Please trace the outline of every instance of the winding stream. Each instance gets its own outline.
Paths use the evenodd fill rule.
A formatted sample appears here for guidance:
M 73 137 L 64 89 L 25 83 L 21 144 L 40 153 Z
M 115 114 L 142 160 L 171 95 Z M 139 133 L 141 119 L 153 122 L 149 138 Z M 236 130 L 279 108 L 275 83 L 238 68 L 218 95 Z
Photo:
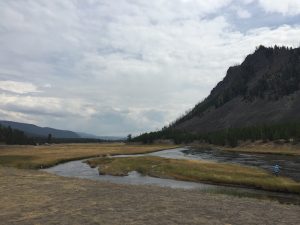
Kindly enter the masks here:
M 45 169 L 42 170 L 44 171 L 66 177 L 73 177 L 110 182 L 120 184 L 145 185 L 152 185 L 175 188 L 186 189 L 197 189 L 209 192 L 226 193 L 237 195 L 253 196 L 259 198 L 264 198 L 275 199 L 280 201 L 289 203 L 300 204 L 300 196 L 298 195 L 273 192 L 252 189 L 239 187 L 231 187 L 225 186 L 182 181 L 167 179 L 156 178 L 148 176 L 144 176 L 135 171 L 130 172 L 127 176 L 122 176 L 99 175 L 98 168 L 92 168 L 82 160 L 78 160 L 69 162 Z M 277 163 L 283 168 L 282 173 L 284 175 L 300 181 L 300 157 L 288 156 L 253 154 L 244 154 L 232 152 L 222 152 L 216 149 L 179 148 L 176 149 L 164 150 L 152 153 L 132 155 L 118 155 L 112 157 L 125 157 L 154 156 L 177 159 L 211 160 L 219 162 L 237 163 L 244 165 L 260 167 L 266 170 L 271 171 L 273 165 Z

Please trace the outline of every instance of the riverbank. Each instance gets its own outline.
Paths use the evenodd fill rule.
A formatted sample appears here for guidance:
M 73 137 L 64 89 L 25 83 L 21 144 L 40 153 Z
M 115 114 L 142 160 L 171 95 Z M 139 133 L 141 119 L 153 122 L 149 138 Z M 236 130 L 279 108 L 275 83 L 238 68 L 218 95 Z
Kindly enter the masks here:
M 97 157 L 110 155 L 129 154 L 141 154 L 164 150 L 179 147 L 178 145 L 165 145 L 161 144 L 153 145 L 130 145 L 122 143 L 113 143 L 111 144 L 55 144 L 47 146 L 46 145 L 36 146 L 32 146 L 28 145 L 22 146 L 17 145 L 15 146 L 4 145 L 0 146 L 0 165 L 18 168 L 27 169 L 37 169 L 50 167 L 58 164 L 70 161 L 84 159 L 93 157 Z
M 103 175 L 124 176 L 128 175 L 129 172 L 136 171 L 142 174 L 154 177 L 165 178 L 187 181 L 213 183 L 215 184 L 245 186 L 255 188 L 271 191 L 277 191 L 295 193 L 300 193 L 300 183 L 285 177 L 275 176 L 261 169 L 233 164 L 219 163 L 201 160 L 186 160 L 173 159 L 149 156 L 143 156 L 135 158 L 131 157 L 113 158 L 100 158 L 92 159 L 85 161 L 92 167 L 99 167 L 99 173 Z
M 273 201 L 244 198 L 222 195 L 215 195 L 195 190 L 191 191 L 150 186 L 119 185 L 82 179 L 78 179 L 61 177 L 38 171 L 0 167 L 0 211 L 1 223 L 6 224 L 24 225 L 35 224 L 131 224 L 137 225 L 142 224 L 224 224 L 241 224 L 245 225 L 260 224 L 282 224 L 300 224 L 300 206 L 292 205 L 284 205 Z
M 220 150 L 227 151 L 245 153 L 266 154 L 288 155 L 293 156 L 300 156 L 300 145 L 298 144 L 285 143 L 281 142 L 280 143 L 270 142 L 257 141 L 255 142 L 248 142 L 240 143 L 237 147 L 233 147 L 219 146 L 207 144 L 196 144 L 192 145 L 193 147 L 200 148 L 216 148 Z
M 116 160 L 104 168 L 100 165 L 102 173 L 114 175 L 123 175 L 135 170 L 143 174 L 155 177 L 168 178 L 186 181 L 202 182 L 218 184 L 246 186 L 267 190 L 299 193 L 299 183 L 284 177 L 276 177 L 262 170 L 231 164 L 207 162 L 202 160 L 195 162 L 191 160 L 168 160 L 161 158 L 149 158 L 146 164 L 143 156 L 138 159 L 126 160 Z M 105 158 L 97 162 L 99 164 L 104 163 L 106 156 L 143 154 L 148 153 L 160 156 L 161 150 L 174 148 L 179 146 L 171 145 L 131 145 L 117 143 L 113 144 L 65 144 L 46 146 L 0 146 L 0 165 L 26 169 L 37 169 L 50 167 L 59 164 L 70 161 L 95 157 Z M 127 161 L 125 171 L 118 167 L 121 161 Z M 171 153 L 174 150 L 167 150 Z M 173 157 L 167 154 L 166 157 Z M 94 160 L 90 160 L 91 165 Z M 114 174 L 117 170 L 119 174 Z M 131 170 L 127 171 L 129 167 Z

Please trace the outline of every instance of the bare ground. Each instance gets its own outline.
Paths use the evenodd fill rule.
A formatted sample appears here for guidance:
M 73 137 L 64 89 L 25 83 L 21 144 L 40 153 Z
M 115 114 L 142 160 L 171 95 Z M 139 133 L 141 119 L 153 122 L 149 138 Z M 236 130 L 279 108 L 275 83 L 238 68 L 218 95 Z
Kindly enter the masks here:
M 209 194 L 198 191 L 189 191 L 166 188 L 143 186 L 120 185 L 80 179 L 59 177 L 39 171 L 21 170 L 10 168 L 0 167 L 0 224 L 73 224 L 172 224 L 252 224 L 300 224 L 300 206 L 290 205 L 283 205 L 276 202 L 246 198 L 239 198 L 230 196 Z

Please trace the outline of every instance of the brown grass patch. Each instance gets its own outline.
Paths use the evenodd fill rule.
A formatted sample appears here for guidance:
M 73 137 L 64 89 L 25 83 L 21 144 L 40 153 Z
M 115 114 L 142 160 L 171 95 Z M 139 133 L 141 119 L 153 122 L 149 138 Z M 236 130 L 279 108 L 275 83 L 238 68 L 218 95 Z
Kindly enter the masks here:
M 10 166 L 20 168 L 32 169 L 49 167 L 60 163 L 74 160 L 100 156 L 110 155 L 127 154 L 136 154 L 152 152 L 170 148 L 179 147 L 174 145 L 129 145 L 121 143 L 114 143 L 112 144 L 60 144 L 48 146 L 0 146 L 0 165 Z

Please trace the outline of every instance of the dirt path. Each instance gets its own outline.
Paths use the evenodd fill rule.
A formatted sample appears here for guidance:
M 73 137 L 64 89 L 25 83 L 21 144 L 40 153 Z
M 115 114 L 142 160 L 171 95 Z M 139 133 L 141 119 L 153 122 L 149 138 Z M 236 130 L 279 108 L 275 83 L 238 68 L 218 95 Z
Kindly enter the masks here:
M 118 185 L 94 181 L 60 177 L 37 171 L 21 170 L 0 167 L 0 224 L 73 224 L 188 224 L 260 224 L 300 224 L 300 206 L 288 205 L 282 205 L 275 202 L 258 200 L 246 198 L 239 198 L 222 195 L 205 194 L 198 191 L 188 191 L 165 188 L 141 186 Z

